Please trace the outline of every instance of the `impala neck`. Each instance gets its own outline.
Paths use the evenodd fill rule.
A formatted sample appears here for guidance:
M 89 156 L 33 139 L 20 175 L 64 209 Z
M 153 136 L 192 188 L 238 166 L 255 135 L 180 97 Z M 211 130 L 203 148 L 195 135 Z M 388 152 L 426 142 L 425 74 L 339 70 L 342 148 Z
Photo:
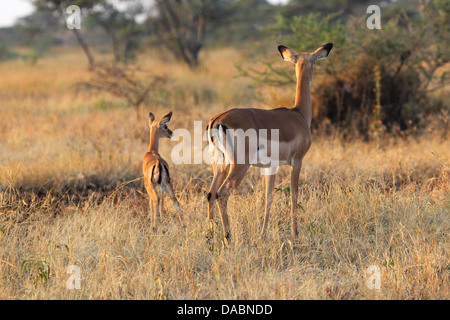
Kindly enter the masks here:
M 296 68 L 297 82 L 294 108 L 300 112 L 305 119 L 309 127 L 311 126 L 312 116 L 311 104 L 310 89 L 310 85 L 312 78 L 312 66 L 307 63 L 297 63 Z
M 151 127 L 150 134 L 150 139 L 149 148 L 149 152 L 151 152 L 153 151 L 157 153 L 158 152 L 159 144 L 159 138 L 156 134 L 156 130 L 155 130 L 152 128 Z

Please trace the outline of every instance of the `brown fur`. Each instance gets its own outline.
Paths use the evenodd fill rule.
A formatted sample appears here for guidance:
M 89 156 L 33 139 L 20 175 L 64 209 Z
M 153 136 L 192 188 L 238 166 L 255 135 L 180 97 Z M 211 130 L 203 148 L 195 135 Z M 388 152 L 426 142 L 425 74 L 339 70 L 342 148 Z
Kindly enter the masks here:
M 297 235 L 296 212 L 299 176 L 303 159 L 311 144 L 311 134 L 310 129 L 312 113 L 311 106 L 310 89 L 315 61 L 326 58 L 332 48 L 332 44 L 326 44 L 312 53 L 296 53 L 283 45 L 278 48 L 284 60 L 294 63 L 297 79 L 295 102 L 293 108 L 280 108 L 269 110 L 252 108 L 240 109 L 231 109 L 213 117 L 207 125 L 209 143 L 213 153 L 222 152 L 217 146 L 215 139 L 211 133 L 211 129 L 241 129 L 245 132 L 249 129 L 267 129 L 269 138 L 271 129 L 278 129 L 280 146 L 279 151 L 279 159 L 281 164 L 287 164 L 291 166 L 291 204 L 292 234 L 295 239 Z M 246 144 L 245 155 L 246 162 L 241 164 L 235 164 L 236 154 L 227 155 L 231 163 L 213 163 L 214 177 L 207 197 L 208 203 L 208 218 L 213 219 L 212 207 L 215 200 L 218 200 L 224 235 L 228 239 L 230 235 L 230 230 L 227 212 L 227 203 L 229 195 L 239 186 L 250 166 L 250 158 L 248 144 Z M 275 179 L 275 174 L 266 174 L 266 203 L 264 224 L 262 231 L 263 236 L 267 229 Z
M 169 138 L 172 136 L 172 131 L 167 127 L 167 123 L 171 120 L 172 111 L 158 121 L 154 121 L 154 116 L 150 112 L 149 116 L 150 136 L 149 150 L 144 156 L 143 164 L 144 182 L 149 198 L 149 202 L 150 210 L 153 211 L 153 224 L 156 228 L 158 218 L 162 217 L 164 198 L 164 193 L 167 193 L 172 200 L 179 214 L 180 223 L 183 223 L 183 220 L 180 206 L 174 192 L 170 177 L 168 163 L 158 154 L 159 139 L 164 137 Z

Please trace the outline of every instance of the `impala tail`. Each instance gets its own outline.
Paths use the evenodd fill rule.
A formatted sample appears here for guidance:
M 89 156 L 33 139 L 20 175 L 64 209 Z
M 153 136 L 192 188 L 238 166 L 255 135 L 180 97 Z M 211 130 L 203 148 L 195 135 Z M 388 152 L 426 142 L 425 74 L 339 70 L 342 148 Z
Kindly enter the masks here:
M 152 166 L 151 171 L 150 179 L 152 184 L 156 184 L 160 185 L 162 180 L 162 174 L 161 176 L 162 168 L 160 163 L 159 161 L 154 165 Z
M 214 163 L 219 164 L 228 164 L 233 162 L 233 146 L 231 142 L 231 139 L 227 139 L 227 132 L 228 128 L 224 125 L 220 123 L 214 123 L 212 120 L 207 127 L 207 137 L 209 145 L 209 149 Z
M 170 174 L 169 175 L 169 170 L 166 164 L 161 164 L 161 162 L 159 161 L 153 165 L 151 169 L 151 173 L 150 178 L 152 183 L 155 184 L 159 185 L 164 181 L 168 183 L 171 183 Z

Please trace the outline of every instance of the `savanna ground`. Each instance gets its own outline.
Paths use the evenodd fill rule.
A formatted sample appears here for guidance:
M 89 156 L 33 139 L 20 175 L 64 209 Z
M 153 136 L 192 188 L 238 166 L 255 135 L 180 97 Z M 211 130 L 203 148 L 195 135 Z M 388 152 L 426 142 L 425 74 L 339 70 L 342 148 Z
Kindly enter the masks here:
M 140 60 L 144 68 L 157 74 L 171 75 L 161 102 L 143 106 L 137 114 L 120 100 L 103 93 L 74 90 L 73 84 L 87 78 L 86 64 L 79 52 L 59 49 L 32 67 L 21 60 L 0 64 L 0 298 L 5 299 L 448 299 L 450 266 L 449 225 L 450 199 L 450 146 L 436 122 L 430 121 L 430 130 L 401 137 L 384 136 L 377 141 L 365 142 L 357 138 L 344 140 L 338 132 L 327 136 L 314 131 L 313 143 L 302 168 L 299 204 L 299 240 L 293 243 L 290 233 L 288 168 L 282 168 L 277 176 L 275 197 L 267 237 L 260 239 L 264 207 L 263 183 L 258 170 L 252 169 L 229 203 L 233 240 L 227 244 L 223 242 L 217 209 L 214 223 L 208 222 L 205 196 L 212 178 L 212 169 L 207 165 L 174 165 L 171 160 L 171 149 L 177 142 L 166 139 L 160 143 L 160 153 L 169 163 L 176 192 L 184 213 L 186 228 L 180 226 L 171 202 L 165 199 L 166 214 L 157 231 L 152 229 L 148 211 L 148 202 L 141 178 L 141 161 L 148 147 L 147 113 L 151 110 L 158 118 L 173 109 L 171 129 L 184 128 L 192 130 L 194 121 L 206 122 L 214 114 L 233 106 L 291 106 L 295 87 L 284 90 L 265 89 L 266 103 L 261 103 L 246 79 L 237 78 L 233 63 L 241 64 L 252 63 L 245 55 L 230 49 L 206 51 L 203 67 L 196 72 L 166 59 L 144 55 Z M 65 286 L 70 275 L 65 272 L 70 265 L 80 266 L 82 288 L 70 290 Z M 370 290 L 366 283 L 370 275 L 365 272 L 371 264 L 381 269 L 381 288 Z

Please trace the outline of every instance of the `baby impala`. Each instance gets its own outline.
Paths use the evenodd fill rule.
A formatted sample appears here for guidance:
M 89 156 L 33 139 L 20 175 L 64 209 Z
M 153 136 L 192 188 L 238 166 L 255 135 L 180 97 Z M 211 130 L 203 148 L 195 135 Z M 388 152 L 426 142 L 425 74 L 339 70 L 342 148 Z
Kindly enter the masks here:
M 150 208 L 153 212 L 153 226 L 156 227 L 157 223 L 157 219 L 162 217 L 164 193 L 167 193 L 172 200 L 174 205 L 177 209 L 180 221 L 183 225 L 183 220 L 180 206 L 174 192 L 167 162 L 162 158 L 158 152 L 159 138 L 171 138 L 173 134 L 167 125 L 171 118 L 173 112 L 170 112 L 159 120 L 155 122 L 155 116 L 149 112 L 150 141 L 149 144 L 149 151 L 145 154 L 143 162 L 144 183 L 149 197 L 149 202 Z

